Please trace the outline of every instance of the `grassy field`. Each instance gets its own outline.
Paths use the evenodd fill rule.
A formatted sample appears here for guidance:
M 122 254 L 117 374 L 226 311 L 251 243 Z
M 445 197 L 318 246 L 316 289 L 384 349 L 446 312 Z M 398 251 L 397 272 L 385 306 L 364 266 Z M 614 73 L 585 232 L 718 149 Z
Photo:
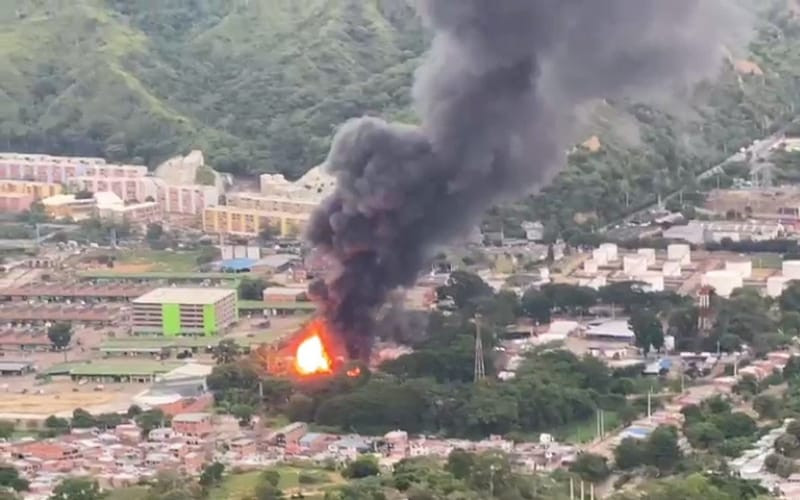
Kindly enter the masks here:
M 114 500 L 140 500 L 146 497 L 147 492 L 147 488 L 142 486 L 131 486 L 131 487 L 115 489 L 111 493 L 107 498 Z
M 280 474 L 280 481 L 278 487 L 286 494 L 294 493 L 299 489 L 304 490 L 304 499 L 324 498 L 324 490 L 343 482 L 340 475 L 320 469 L 304 469 L 295 467 L 283 466 L 275 468 Z M 226 476 L 220 486 L 210 491 L 208 496 L 208 500 L 242 500 L 253 495 L 262 471 L 255 471 L 245 473 Z M 323 483 L 300 486 L 299 477 L 302 472 L 307 472 L 327 476 L 330 481 Z
M 127 268 L 133 271 L 152 272 L 174 272 L 179 273 L 190 272 L 196 269 L 197 265 L 197 258 L 201 253 L 197 251 L 193 251 L 177 252 L 164 250 L 160 251 L 145 249 L 139 249 L 135 250 L 126 250 L 120 252 L 115 266 L 119 268 L 122 272 Z

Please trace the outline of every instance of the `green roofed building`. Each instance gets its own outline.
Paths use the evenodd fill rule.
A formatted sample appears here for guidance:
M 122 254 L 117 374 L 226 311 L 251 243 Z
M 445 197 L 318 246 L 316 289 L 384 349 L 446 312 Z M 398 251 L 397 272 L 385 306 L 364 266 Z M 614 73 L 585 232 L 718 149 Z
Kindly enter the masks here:
M 238 320 L 236 290 L 220 288 L 159 288 L 143 295 L 133 301 L 132 329 L 135 334 L 155 334 L 167 336 L 190 335 L 198 335 L 211 336 L 223 333 Z

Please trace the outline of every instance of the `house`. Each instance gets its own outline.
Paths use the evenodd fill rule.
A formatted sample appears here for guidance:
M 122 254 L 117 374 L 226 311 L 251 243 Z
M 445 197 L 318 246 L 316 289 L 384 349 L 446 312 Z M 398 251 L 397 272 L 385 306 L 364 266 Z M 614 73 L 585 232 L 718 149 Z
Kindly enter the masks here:
M 268 439 L 268 442 L 280 447 L 287 448 L 299 448 L 299 440 L 308 433 L 308 424 L 301 422 L 294 422 L 273 433 Z
M 355 460 L 361 454 L 371 452 L 373 448 L 371 440 L 365 437 L 357 435 L 351 435 L 342 438 L 328 445 L 328 452 L 335 458 L 342 460 Z
M 74 459 L 80 457 L 80 451 L 78 447 L 63 443 L 50 440 L 51 441 L 37 441 L 24 443 L 16 447 L 13 453 L 14 456 L 21 459 L 33 458 L 42 461 L 61 460 Z
M 257 446 L 255 440 L 244 438 L 240 438 L 229 443 L 229 450 L 236 456 L 241 459 L 243 459 L 257 454 Z
M 176 433 L 194 437 L 203 437 L 211 433 L 213 429 L 212 422 L 212 414 L 208 413 L 182 413 L 175 416 L 172 421 L 172 428 Z
M 0 361 L 0 376 L 19 376 L 34 372 L 34 366 L 32 361 Z

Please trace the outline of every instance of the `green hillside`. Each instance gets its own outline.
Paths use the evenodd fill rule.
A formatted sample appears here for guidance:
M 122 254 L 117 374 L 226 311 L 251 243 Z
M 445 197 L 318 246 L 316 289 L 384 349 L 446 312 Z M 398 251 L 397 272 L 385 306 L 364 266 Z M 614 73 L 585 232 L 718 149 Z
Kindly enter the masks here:
M 324 158 L 333 129 L 346 118 L 371 113 L 413 121 L 409 108 L 412 74 L 427 43 L 409 0 L 0 0 L 0 149 L 104 156 L 114 160 L 155 164 L 166 157 L 193 147 L 201 147 L 218 170 L 246 173 L 273 171 L 298 176 Z M 689 100 L 657 107 L 628 102 L 606 102 L 586 111 L 580 141 L 595 134 L 601 147 L 596 151 L 580 148 L 570 157 L 570 166 L 544 194 L 497 211 L 489 220 L 489 226 L 505 219 L 507 233 L 522 219 L 541 218 L 553 231 L 586 220 L 589 225 L 612 219 L 664 192 L 689 182 L 693 176 L 753 139 L 764 136 L 794 118 L 800 96 L 800 24 L 790 8 L 795 0 L 740 0 L 751 3 L 760 21 L 751 54 L 733 54 L 721 80 L 700 86 Z
M 297 176 L 324 158 L 333 127 L 344 119 L 370 112 L 398 115 L 408 110 L 411 75 L 426 44 L 411 7 L 403 0 L 158 0 L 0 0 L 0 148 L 6 149 L 101 155 L 114 159 L 154 164 L 178 150 L 196 146 L 204 148 L 217 168 L 230 171 L 280 171 Z

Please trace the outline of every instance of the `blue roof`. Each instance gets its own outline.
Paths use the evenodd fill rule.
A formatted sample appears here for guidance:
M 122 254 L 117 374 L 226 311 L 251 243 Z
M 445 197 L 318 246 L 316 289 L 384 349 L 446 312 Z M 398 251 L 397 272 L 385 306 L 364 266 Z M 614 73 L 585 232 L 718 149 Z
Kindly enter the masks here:
M 257 259 L 241 258 L 234 259 L 230 259 L 221 261 L 220 267 L 223 269 L 227 269 L 237 271 L 242 271 L 247 270 L 253 267 L 253 265 L 257 263 Z
M 319 433 L 315 433 L 311 432 L 300 438 L 299 443 L 301 446 L 305 446 L 309 445 L 314 441 L 322 436 L 323 435 Z

